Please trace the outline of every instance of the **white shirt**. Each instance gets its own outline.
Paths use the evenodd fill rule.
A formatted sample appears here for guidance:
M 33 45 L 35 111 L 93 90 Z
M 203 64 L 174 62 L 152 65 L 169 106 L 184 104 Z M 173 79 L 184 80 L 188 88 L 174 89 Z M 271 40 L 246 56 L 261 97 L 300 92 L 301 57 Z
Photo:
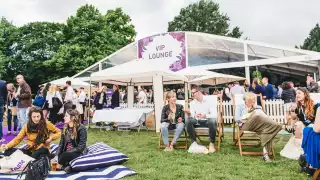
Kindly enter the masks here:
M 84 103 L 86 100 L 86 94 L 83 90 L 80 94 L 78 99 L 80 103 Z
M 214 110 L 212 107 L 209 106 L 212 106 L 208 99 L 207 100 L 207 96 L 203 96 L 203 98 L 202 102 L 200 102 L 196 99 L 192 100 L 190 104 L 190 109 L 191 117 L 194 117 L 194 119 L 197 114 L 203 114 L 207 117 L 205 118 L 214 118 L 214 114 L 217 114 L 213 112 Z M 216 110 L 214 111 L 217 111 L 217 108 Z
M 245 91 L 244 87 L 237 84 L 231 88 L 230 93 L 232 96 L 231 97 L 236 94 L 244 94 L 245 92 Z
M 67 89 L 65 97 L 65 101 L 68 102 L 66 101 L 71 101 L 72 103 L 74 96 L 73 97 L 74 92 L 73 89 L 70 85 Z
M 139 103 L 147 103 L 147 97 L 145 92 L 144 91 L 140 91 L 138 95 Z

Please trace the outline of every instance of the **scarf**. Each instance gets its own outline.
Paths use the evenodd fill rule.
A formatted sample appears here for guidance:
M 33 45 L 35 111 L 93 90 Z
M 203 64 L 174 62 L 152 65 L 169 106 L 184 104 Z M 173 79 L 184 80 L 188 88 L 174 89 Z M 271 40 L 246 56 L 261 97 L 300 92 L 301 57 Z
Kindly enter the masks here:
M 104 94 L 105 93 L 101 93 L 100 96 L 99 100 L 99 104 L 103 104 Z

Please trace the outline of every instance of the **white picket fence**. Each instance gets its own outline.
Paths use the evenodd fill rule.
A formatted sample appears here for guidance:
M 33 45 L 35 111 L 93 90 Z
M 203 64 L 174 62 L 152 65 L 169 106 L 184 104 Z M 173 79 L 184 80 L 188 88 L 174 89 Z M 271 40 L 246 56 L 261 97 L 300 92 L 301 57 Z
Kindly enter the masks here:
M 286 122 L 286 115 L 284 101 L 282 100 L 266 100 L 265 102 L 264 100 L 264 105 L 266 114 L 274 120 L 279 123 L 282 124 Z M 222 104 L 222 112 L 223 120 L 225 124 L 232 124 L 234 118 L 233 111 L 233 103 L 230 101 L 223 101 Z M 154 104 L 140 104 L 136 103 L 138 104 L 134 104 L 134 108 L 154 108 Z M 120 103 L 120 107 L 123 108 L 128 108 L 128 104 L 126 103 Z

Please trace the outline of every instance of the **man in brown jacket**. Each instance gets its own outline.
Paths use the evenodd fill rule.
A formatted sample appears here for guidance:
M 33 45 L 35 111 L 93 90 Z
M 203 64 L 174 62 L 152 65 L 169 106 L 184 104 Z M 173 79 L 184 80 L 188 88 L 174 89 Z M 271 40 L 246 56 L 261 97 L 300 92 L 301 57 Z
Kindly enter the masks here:
M 32 106 L 32 99 L 31 90 L 30 86 L 26 83 L 23 76 L 22 75 L 18 75 L 16 78 L 17 82 L 19 85 L 18 89 L 15 95 L 16 99 L 17 97 L 18 102 L 17 106 L 18 106 L 19 129 L 19 131 L 21 130 L 23 126 L 27 123 L 28 117 L 28 108 Z

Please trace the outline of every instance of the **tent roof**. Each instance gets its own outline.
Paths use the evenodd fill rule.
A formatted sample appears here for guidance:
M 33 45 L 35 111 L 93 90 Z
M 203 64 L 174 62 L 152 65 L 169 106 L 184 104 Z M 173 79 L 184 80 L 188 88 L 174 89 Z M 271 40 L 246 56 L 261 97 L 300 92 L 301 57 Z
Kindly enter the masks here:
M 248 61 L 268 59 L 281 58 L 281 60 L 291 57 L 300 57 L 299 59 L 293 62 L 283 61 L 284 63 L 272 65 L 268 64 L 267 65 L 257 63 L 262 68 L 276 71 L 283 70 L 289 74 L 303 76 L 308 72 L 310 73 L 314 72 L 318 72 L 318 61 L 311 61 L 307 58 L 304 57 L 304 55 L 312 56 L 311 55 L 319 56 L 320 53 L 316 52 L 287 47 L 268 44 L 249 40 L 245 40 L 228 37 L 220 36 L 198 32 L 185 32 L 187 40 L 187 50 L 189 59 L 188 66 L 207 66 L 208 69 L 217 69 L 230 68 L 228 65 L 230 65 L 235 62 L 244 62 L 246 57 L 245 54 L 245 49 L 248 55 Z M 130 61 L 137 58 L 137 41 L 126 46 L 89 67 L 74 76 L 75 77 L 89 77 L 91 73 Z M 218 66 L 214 66 L 218 64 L 227 64 L 222 67 Z M 320 60 L 317 58 L 311 58 L 311 60 Z M 242 64 L 237 64 L 237 66 L 242 67 Z
M 91 76 L 91 80 L 113 84 L 126 85 L 130 84 L 137 85 L 152 85 L 153 81 L 153 76 L 158 75 L 163 76 L 163 83 L 168 84 L 175 84 L 178 82 L 182 82 L 187 81 L 186 77 L 178 74 L 169 70 L 169 65 L 174 62 L 164 61 L 160 59 L 152 60 L 137 59 L 132 61 L 97 72 L 93 73 Z
M 66 81 L 71 81 L 71 83 L 72 87 L 78 88 L 82 87 L 87 88 L 85 87 L 90 87 L 90 84 L 82 81 L 80 79 L 76 78 L 68 77 L 69 76 L 62 78 L 51 81 L 50 83 L 54 85 L 63 86 L 66 84 Z M 42 85 L 48 84 L 46 83 Z M 91 86 L 93 86 L 92 84 Z

